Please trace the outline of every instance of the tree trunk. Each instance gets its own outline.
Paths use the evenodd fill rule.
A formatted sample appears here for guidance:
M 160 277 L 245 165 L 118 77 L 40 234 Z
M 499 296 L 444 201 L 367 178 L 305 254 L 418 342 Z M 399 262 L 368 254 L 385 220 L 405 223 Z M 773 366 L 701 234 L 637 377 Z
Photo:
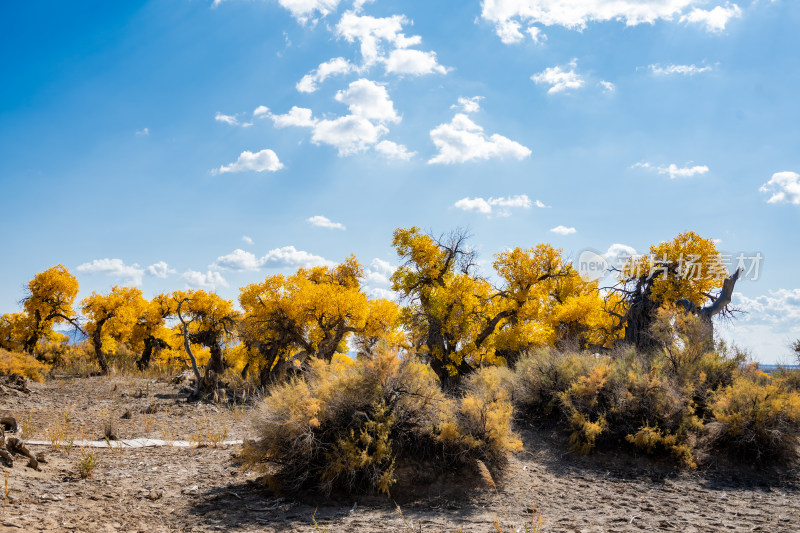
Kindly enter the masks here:
M 148 368 L 153 355 L 157 355 L 159 351 L 168 347 L 167 343 L 161 339 L 150 336 L 145 339 L 144 344 L 144 348 L 139 360 L 136 361 L 137 368 L 142 371 Z
M 727 305 L 731 304 L 732 295 L 735 285 L 741 274 L 742 270 L 740 266 L 734 273 L 723 281 L 723 286 L 719 295 L 708 305 L 701 308 L 696 306 L 695 304 L 687 299 L 678 299 L 675 304 L 681 305 L 687 313 L 692 313 L 699 317 L 703 326 L 702 337 L 702 341 L 706 350 L 712 350 L 714 346 L 714 340 L 713 317 L 723 311 Z
M 110 369 L 102 348 L 102 328 L 106 320 L 106 319 L 98 321 L 98 322 L 92 336 L 93 345 L 97 360 L 103 375 L 109 375 Z
M 196 359 L 191 349 L 191 345 L 188 324 L 183 318 L 181 312 L 181 306 L 187 300 L 183 299 L 178 305 L 177 310 L 177 315 L 182 325 L 182 329 L 184 340 L 184 347 L 190 359 L 192 365 L 192 369 L 196 379 L 196 383 L 195 390 L 193 395 L 195 398 L 199 396 L 202 378 L 198 368 Z

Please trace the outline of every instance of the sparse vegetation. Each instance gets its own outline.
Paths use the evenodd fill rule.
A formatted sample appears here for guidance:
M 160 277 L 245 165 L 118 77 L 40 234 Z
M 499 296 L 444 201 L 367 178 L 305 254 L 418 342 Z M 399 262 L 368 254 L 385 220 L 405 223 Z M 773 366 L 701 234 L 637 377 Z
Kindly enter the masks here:
M 478 372 L 462 398 L 450 398 L 441 391 L 436 376 L 429 367 L 411 358 L 402 358 L 396 351 L 382 350 L 374 357 L 354 361 L 339 357 L 330 362 L 315 360 L 307 376 L 276 386 L 265 399 L 254 423 L 259 440 L 250 443 L 244 452 L 251 467 L 269 463 L 278 469 L 268 477 L 275 488 L 291 491 L 312 487 L 328 494 L 336 488 L 352 494 L 371 489 L 388 494 L 396 480 L 395 469 L 413 460 L 425 465 L 420 467 L 444 470 L 473 465 L 477 459 L 497 468 L 502 465 L 507 454 L 520 448 L 520 441 L 511 429 L 511 404 L 504 388 L 488 389 L 499 384 L 494 373 Z

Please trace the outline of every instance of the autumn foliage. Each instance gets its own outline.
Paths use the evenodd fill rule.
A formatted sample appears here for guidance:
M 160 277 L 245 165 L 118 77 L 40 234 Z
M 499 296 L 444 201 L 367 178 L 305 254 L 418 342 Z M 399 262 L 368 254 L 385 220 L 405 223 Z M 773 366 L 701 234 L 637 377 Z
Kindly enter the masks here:
M 353 255 L 337 265 L 302 268 L 291 274 L 275 274 L 241 288 L 237 303 L 202 289 L 175 290 L 146 299 L 137 287 L 114 286 L 108 293 L 92 293 L 75 306 L 79 283 L 62 264 L 41 272 L 28 283 L 21 311 L 0 316 L 0 373 L 16 372 L 38 380 L 49 369 L 78 358 L 107 374 L 121 368 L 193 369 L 195 399 L 233 381 L 259 387 L 267 394 L 256 420 L 259 440 L 246 449 L 250 466 L 269 465 L 270 482 L 289 491 L 311 488 L 324 492 L 376 490 L 387 494 L 411 465 L 443 472 L 461 468 L 499 469 L 522 444 L 513 428 L 514 416 L 553 423 L 567 431 L 571 451 L 582 454 L 613 446 L 665 457 L 692 468 L 719 452 L 759 460 L 787 460 L 795 455 L 800 427 L 800 379 L 796 370 L 767 375 L 746 364 L 745 356 L 713 341 L 712 316 L 728 313 L 730 300 L 719 297 L 737 281 L 725 270 L 714 242 L 689 231 L 651 247 L 648 254 L 632 258 L 617 272 L 618 284 L 609 289 L 581 276 L 562 251 L 548 244 L 506 250 L 493 256 L 491 278 L 477 271 L 476 256 L 462 230 L 438 238 L 414 227 L 396 229 L 391 240 L 400 264 L 390 279 L 399 302 L 369 297 L 363 288 L 365 270 Z M 70 347 L 55 327 L 74 327 L 88 338 L 82 345 Z

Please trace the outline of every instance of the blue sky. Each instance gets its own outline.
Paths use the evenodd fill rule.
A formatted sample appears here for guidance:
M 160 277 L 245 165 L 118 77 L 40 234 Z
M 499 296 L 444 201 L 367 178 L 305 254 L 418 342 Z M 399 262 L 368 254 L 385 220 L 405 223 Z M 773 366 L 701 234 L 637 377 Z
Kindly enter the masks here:
M 626 0 L 362 1 L 340 0 L 165 0 L 148 2 L 4 2 L 0 8 L 0 182 L 1 312 L 15 311 L 26 280 L 47 267 L 63 262 L 80 280 L 82 297 L 118 284 L 138 284 L 147 296 L 187 286 L 209 288 L 235 300 L 240 286 L 306 265 L 340 261 L 353 252 L 368 269 L 367 286 L 373 295 L 385 295 L 396 258 L 390 244 L 393 229 L 414 225 L 439 233 L 466 226 L 488 274 L 494 252 L 550 241 L 574 258 L 587 248 L 609 258 L 623 251 L 647 252 L 648 246 L 688 230 L 719 240 L 718 247 L 731 256 L 761 257 L 758 279 L 740 280 L 736 304 L 747 312 L 725 333 L 766 363 L 789 359 L 788 341 L 800 336 L 800 290 L 795 273 L 800 256 L 800 104 L 799 3 L 786 0 Z

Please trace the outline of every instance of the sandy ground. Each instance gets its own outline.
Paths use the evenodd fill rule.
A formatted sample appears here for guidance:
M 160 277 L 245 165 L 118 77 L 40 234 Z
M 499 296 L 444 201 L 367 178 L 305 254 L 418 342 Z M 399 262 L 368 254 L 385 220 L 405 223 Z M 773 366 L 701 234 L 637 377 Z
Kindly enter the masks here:
M 28 439 L 46 440 L 59 434 L 80 438 L 101 438 L 108 423 L 114 422 L 120 438 L 143 437 L 199 441 L 207 445 L 193 448 L 161 447 L 124 450 L 94 449 L 96 465 L 90 478 L 80 479 L 77 465 L 90 450 L 64 444 L 31 447 L 33 452 L 45 451 L 49 460 L 38 472 L 26 467 L 21 457 L 7 472 L 7 497 L 0 496 L 0 531 L 141 531 L 322 531 L 497 532 L 523 531 L 541 516 L 544 531 L 749 531 L 796 532 L 800 523 L 800 471 L 760 471 L 750 466 L 729 464 L 700 472 L 677 471 L 669 464 L 655 463 L 647 458 L 603 453 L 581 458 L 565 453 L 564 435 L 549 428 L 521 428 L 525 449 L 512 458 L 496 490 L 481 485 L 474 476 L 455 476 L 394 494 L 395 500 L 377 496 L 333 500 L 310 496 L 302 500 L 280 498 L 267 492 L 256 480 L 256 474 L 242 471 L 233 458 L 239 447 L 212 446 L 223 432 L 228 440 L 248 437 L 251 407 L 185 403 L 176 384 L 132 378 L 78 378 L 29 385 L 32 393 L 0 393 L 0 410 L 18 417 Z M 130 410 L 130 418 L 120 418 Z

